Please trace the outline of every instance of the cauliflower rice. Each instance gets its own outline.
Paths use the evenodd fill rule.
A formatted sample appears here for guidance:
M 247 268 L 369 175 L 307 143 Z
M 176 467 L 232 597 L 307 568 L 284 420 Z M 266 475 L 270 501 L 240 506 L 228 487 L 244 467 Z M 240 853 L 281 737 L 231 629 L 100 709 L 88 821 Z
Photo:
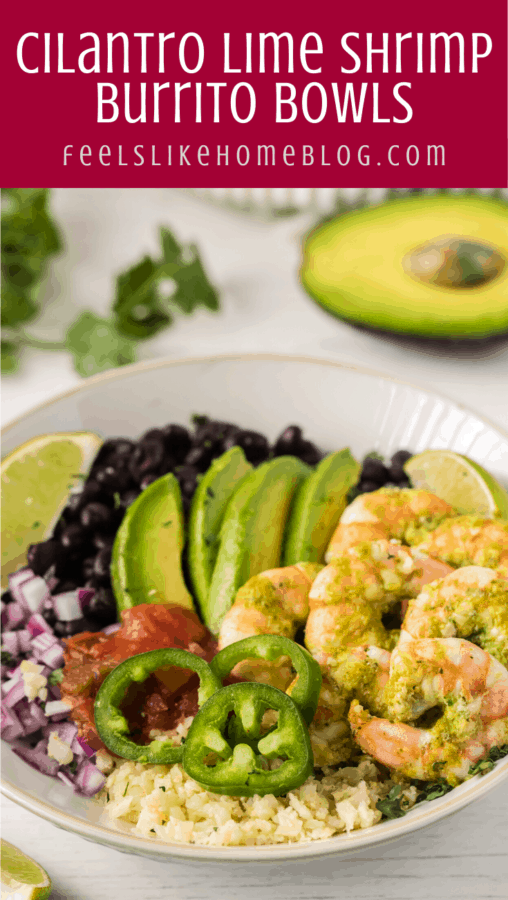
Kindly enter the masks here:
M 213 846 L 257 846 L 270 844 L 295 843 L 329 838 L 342 833 L 375 825 L 381 820 L 382 814 L 375 804 L 387 795 L 395 782 L 381 779 L 376 763 L 367 757 L 362 759 L 357 766 L 323 767 L 322 778 L 311 777 L 299 788 L 281 797 L 270 795 L 239 798 L 214 794 L 203 789 L 185 773 L 180 765 L 148 765 L 120 760 L 116 764 L 110 756 L 101 761 L 102 770 L 113 769 L 108 776 L 101 797 L 109 817 L 129 823 L 135 833 L 149 838 L 154 837 L 165 841 Z M 401 794 L 408 808 L 415 803 L 416 787 L 407 785 Z M 186 730 L 181 727 L 180 739 Z

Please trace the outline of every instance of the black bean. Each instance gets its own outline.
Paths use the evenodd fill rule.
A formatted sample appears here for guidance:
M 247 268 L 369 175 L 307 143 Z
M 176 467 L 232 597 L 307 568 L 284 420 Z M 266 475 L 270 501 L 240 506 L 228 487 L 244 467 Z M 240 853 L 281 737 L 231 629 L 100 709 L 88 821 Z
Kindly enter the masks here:
M 403 450 L 398 450 L 392 457 L 390 463 L 389 472 L 391 480 L 398 482 L 402 480 L 408 480 L 402 465 L 413 455 L 409 451 Z
M 87 538 L 85 530 L 80 524 L 69 524 L 63 531 L 60 538 L 61 544 L 66 548 L 72 549 L 81 548 L 86 542 Z
M 57 620 L 56 614 L 52 608 L 42 610 L 42 615 L 44 619 L 51 628 L 53 628 Z
M 372 492 L 378 490 L 380 486 L 379 483 L 371 481 L 365 480 L 366 481 L 361 480 L 358 486 L 360 493 L 368 492 Z
M 158 471 L 164 459 L 165 451 L 164 444 L 161 438 L 156 440 L 146 440 L 142 443 L 140 442 L 132 454 L 129 464 L 129 470 L 134 479 L 139 483 L 146 473 Z
M 94 478 L 86 481 L 83 487 L 83 489 L 80 496 L 83 507 L 87 503 L 97 499 L 103 495 L 103 488 Z
M 213 457 L 213 447 L 208 447 L 204 445 L 192 447 L 185 458 L 185 465 L 187 466 L 196 467 L 200 472 L 204 472 L 208 467 Z
M 113 523 L 112 511 L 107 506 L 102 503 L 97 502 L 93 502 L 86 505 L 81 513 L 81 522 L 83 527 L 87 529 L 106 528 L 111 527 Z
M 95 561 L 95 557 L 88 557 L 83 561 L 82 568 L 82 575 L 85 582 L 92 577 L 94 571 Z
M 101 587 L 96 592 L 94 597 L 87 608 L 87 615 L 101 622 L 101 628 L 116 621 L 116 605 L 113 592 L 109 588 Z
M 63 621 L 58 621 L 54 624 L 53 629 L 56 635 L 63 638 L 69 637 L 89 629 L 86 628 L 87 622 L 83 617 L 74 620 L 62 622 Z
M 116 439 L 111 439 L 104 442 L 93 462 L 92 471 L 110 464 L 114 460 L 118 461 L 131 455 L 135 446 L 133 442 L 125 438 L 120 438 Z
M 178 468 L 176 475 L 181 487 L 182 495 L 190 498 L 196 489 L 199 472 L 197 468 L 185 465 Z
M 129 490 L 125 494 L 121 496 L 120 503 L 120 508 L 126 509 L 136 500 L 139 495 L 139 490 Z
M 283 431 L 276 441 L 274 447 L 274 456 L 287 455 L 297 455 L 303 439 L 302 436 L 302 429 L 298 426 L 294 425 L 290 425 Z
M 265 436 L 255 431 L 241 430 L 236 435 L 226 439 L 225 444 L 226 449 L 232 446 L 238 446 L 242 448 L 248 461 L 256 465 L 262 462 L 268 458 L 270 451 L 270 446 Z
M 103 548 L 97 555 L 95 559 L 95 563 L 93 569 L 93 575 L 98 578 L 103 579 L 105 578 L 109 580 L 111 559 L 111 549 L 107 548 Z
M 317 463 L 322 459 L 322 454 L 314 444 L 309 441 L 303 441 L 300 446 L 296 454 L 302 461 L 311 466 L 317 465 Z
M 27 552 L 27 561 L 29 566 L 36 575 L 43 576 L 52 566 L 62 562 L 65 553 L 60 542 L 56 540 L 51 539 L 37 544 L 30 545 Z
M 193 439 L 193 443 L 196 447 L 202 444 L 206 441 L 219 444 L 226 438 L 236 433 L 240 430 L 235 424 L 216 420 L 212 420 L 206 417 L 195 417 L 195 421 L 199 419 Z
M 81 492 L 70 495 L 66 506 L 63 511 L 63 515 L 67 521 L 71 521 L 77 518 L 82 504 L 82 496 Z
M 78 584 L 75 580 L 69 579 L 64 579 L 59 582 L 55 592 L 58 594 L 65 593 L 76 590 Z
M 361 473 L 361 480 L 371 481 L 377 483 L 379 488 L 389 479 L 389 472 L 383 461 L 375 457 L 367 456 L 363 461 Z
M 176 464 L 183 462 L 183 461 L 191 446 L 191 438 L 188 431 L 185 427 L 175 424 L 170 424 L 162 429 L 162 431 L 166 452 L 174 459 Z
M 127 470 L 114 467 L 110 465 L 100 470 L 96 474 L 97 482 L 106 493 L 120 493 L 134 486 L 131 475 Z
M 105 533 L 99 531 L 94 533 L 92 538 L 92 542 L 95 548 L 99 550 L 106 548 L 112 548 L 114 540 L 114 535 Z
M 145 490 L 148 486 L 158 479 L 159 475 L 152 473 L 147 473 L 142 479 L 139 486 L 140 486 L 141 491 Z

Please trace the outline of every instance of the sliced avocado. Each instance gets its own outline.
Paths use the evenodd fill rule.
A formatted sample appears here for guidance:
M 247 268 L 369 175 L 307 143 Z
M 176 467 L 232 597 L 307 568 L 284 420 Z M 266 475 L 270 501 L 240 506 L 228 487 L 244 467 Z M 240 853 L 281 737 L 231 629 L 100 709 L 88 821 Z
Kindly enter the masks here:
M 249 578 L 279 564 L 284 531 L 292 499 L 297 488 L 310 472 L 310 468 L 295 457 L 281 456 L 259 466 L 240 483 L 228 504 L 220 530 L 219 547 L 208 598 L 208 627 L 214 634 L 218 634 L 223 618 L 232 605 L 237 591 Z
M 191 504 L 188 531 L 188 566 L 194 592 L 199 604 L 203 619 L 207 623 L 208 617 L 208 595 L 218 551 L 220 526 L 228 503 L 239 483 L 252 469 L 252 465 L 246 460 L 243 450 L 239 447 L 233 447 L 213 462 L 199 483 L 193 497 Z
M 398 199 L 343 215 L 317 228 L 305 241 L 301 275 L 302 284 L 316 301 L 336 316 L 378 329 L 429 337 L 475 339 L 508 331 L 508 206 L 504 200 L 478 196 L 417 196 Z
M 142 603 L 160 603 L 194 609 L 193 601 L 183 581 L 181 558 L 184 542 L 184 530 L 182 504 L 179 484 L 174 475 L 170 473 L 158 479 L 146 488 L 128 509 L 116 536 L 113 549 L 111 572 L 113 588 L 119 612 Z
M 283 555 L 283 565 L 287 566 L 304 561 L 320 563 L 324 561 L 324 555 L 339 519 L 346 506 L 346 497 L 349 490 L 357 481 L 360 470 L 360 465 L 351 454 L 350 449 L 346 448 L 326 456 L 300 486 L 295 495 L 285 535 Z

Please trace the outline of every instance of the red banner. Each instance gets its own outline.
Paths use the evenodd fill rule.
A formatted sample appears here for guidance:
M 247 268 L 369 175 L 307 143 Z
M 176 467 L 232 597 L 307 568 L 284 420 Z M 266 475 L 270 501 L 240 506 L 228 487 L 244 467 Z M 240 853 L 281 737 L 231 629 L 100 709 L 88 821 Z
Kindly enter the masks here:
M 113 0 L 76 5 L 58 1 L 48 4 L 28 0 L 8 7 L 1 39 L 4 138 L 1 147 L 3 186 L 177 187 L 289 186 L 467 186 L 501 187 L 507 184 L 507 0 L 498 0 L 483 6 L 458 0 L 425 3 L 424 7 L 406 2 L 320 3 L 296 10 L 294 2 L 240 4 L 225 0 L 216 5 L 197 0 L 192 4 L 152 3 L 133 8 Z

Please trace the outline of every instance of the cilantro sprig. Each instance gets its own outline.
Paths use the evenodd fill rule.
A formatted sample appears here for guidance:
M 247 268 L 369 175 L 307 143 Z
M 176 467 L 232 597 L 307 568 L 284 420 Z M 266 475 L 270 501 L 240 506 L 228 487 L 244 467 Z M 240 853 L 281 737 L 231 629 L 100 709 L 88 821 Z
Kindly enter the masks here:
M 32 346 L 40 349 L 67 350 L 72 354 L 75 368 L 80 375 L 87 376 L 135 361 L 137 343 L 150 338 L 171 325 L 178 314 L 189 315 L 200 307 L 215 311 L 219 309 L 219 298 L 204 269 L 198 250 L 194 244 L 181 246 L 171 232 L 162 227 L 160 234 L 160 252 L 156 259 L 146 255 L 126 271 L 117 275 L 110 315 L 102 317 L 90 310 L 83 310 L 68 329 L 63 342 L 53 342 L 37 339 L 26 332 L 25 324 L 35 319 L 40 311 L 38 292 L 50 258 L 61 251 L 63 245 L 59 232 L 48 211 L 48 190 L 2 190 L 3 203 L 2 210 L 2 373 L 13 373 L 18 367 L 23 346 Z
M 415 802 L 411 807 L 402 795 L 402 786 L 397 784 L 392 787 L 387 797 L 377 802 L 376 806 L 383 814 L 383 818 L 392 819 L 404 816 L 411 808 L 420 803 L 434 800 L 445 795 L 454 788 L 443 779 L 433 782 L 425 782 L 414 779 L 410 783 L 416 786 L 418 790 Z M 508 755 L 508 743 L 501 746 L 491 748 L 488 756 L 470 767 L 468 778 L 478 775 L 483 776 L 493 769 L 497 761 Z

